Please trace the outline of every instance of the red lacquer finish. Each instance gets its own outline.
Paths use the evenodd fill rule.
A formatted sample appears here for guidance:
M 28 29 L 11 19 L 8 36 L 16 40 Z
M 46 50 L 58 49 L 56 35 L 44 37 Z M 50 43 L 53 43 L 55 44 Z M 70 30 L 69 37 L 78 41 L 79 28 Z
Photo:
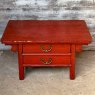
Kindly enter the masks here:
M 61 65 L 65 66 L 63 65 L 70 66 L 70 55 L 65 56 L 67 55 L 63 56 L 65 55 L 23 55 L 24 61 L 23 59 L 23 63 L 24 67 L 26 64 L 30 66 L 33 66 L 31 65 L 36 66 L 63 66 Z
M 70 53 L 70 45 L 68 44 L 31 44 L 33 45 L 30 44 L 28 45 L 23 45 L 23 52 L 26 53 Z M 46 50 L 47 50 L 47 51 L 46 52 Z
M 35 66 L 39 67 L 40 66 L 46 66 L 44 67 L 53 66 L 65 66 L 70 68 L 70 79 L 74 79 L 75 77 L 75 53 L 77 52 L 81 52 L 82 50 L 82 45 L 89 45 L 87 44 L 91 43 L 92 39 L 86 24 L 84 20 L 45 20 L 47 21 L 41 20 L 10 20 L 6 28 L 2 37 L 1 42 L 7 45 L 11 45 L 12 47 L 12 49 L 11 50 L 15 52 L 17 51 L 18 53 L 19 71 L 19 76 L 20 80 L 23 80 L 24 78 L 24 67 L 29 66 L 35 67 Z

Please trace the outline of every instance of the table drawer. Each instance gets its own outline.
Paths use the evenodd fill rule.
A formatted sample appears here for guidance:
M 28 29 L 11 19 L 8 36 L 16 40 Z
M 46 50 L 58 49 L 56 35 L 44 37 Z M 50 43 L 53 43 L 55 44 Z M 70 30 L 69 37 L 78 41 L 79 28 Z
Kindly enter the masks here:
M 39 56 L 35 55 L 36 56 L 32 55 L 24 55 L 23 58 L 23 62 L 25 66 L 66 66 L 64 65 L 69 66 L 70 66 L 70 56 L 59 56 L 61 55 L 57 56 L 53 56 L 49 55 L 49 56 L 46 55 L 42 56 L 44 55 Z
M 69 53 L 70 51 L 70 45 L 68 44 L 52 44 L 54 45 L 50 44 L 31 44 L 29 45 L 23 45 L 23 52 L 26 53 Z

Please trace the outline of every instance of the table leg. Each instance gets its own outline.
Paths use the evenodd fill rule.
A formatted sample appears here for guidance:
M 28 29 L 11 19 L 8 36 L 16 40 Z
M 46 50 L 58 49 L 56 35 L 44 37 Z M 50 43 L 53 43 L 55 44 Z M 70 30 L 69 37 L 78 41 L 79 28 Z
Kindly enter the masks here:
M 75 79 L 75 45 L 71 45 L 71 60 L 70 73 L 70 78 L 71 80 Z
M 22 80 L 24 79 L 24 69 L 23 64 L 22 51 L 22 45 L 18 45 L 18 57 L 19 69 L 19 79 Z

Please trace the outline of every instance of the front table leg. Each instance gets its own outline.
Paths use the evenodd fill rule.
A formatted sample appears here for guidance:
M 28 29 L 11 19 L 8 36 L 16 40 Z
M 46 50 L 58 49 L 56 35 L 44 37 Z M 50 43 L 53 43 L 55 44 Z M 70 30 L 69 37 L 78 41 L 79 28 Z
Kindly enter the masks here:
M 22 80 L 24 79 L 24 70 L 23 63 L 22 50 L 22 45 L 18 45 L 18 57 L 19 69 L 19 79 Z
M 71 45 L 71 60 L 70 73 L 70 78 L 71 80 L 75 79 L 75 45 Z

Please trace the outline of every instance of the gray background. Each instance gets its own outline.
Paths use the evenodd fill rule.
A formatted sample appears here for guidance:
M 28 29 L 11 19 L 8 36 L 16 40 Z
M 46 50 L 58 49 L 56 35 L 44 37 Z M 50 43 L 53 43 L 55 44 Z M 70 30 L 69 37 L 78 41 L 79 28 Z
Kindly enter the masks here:
M 26 19 L 30 20 L 28 19 L 45 20 L 51 19 L 53 20 L 58 19 L 56 20 L 67 19 L 65 20 L 70 19 L 82 19 L 86 21 L 88 26 L 90 30 L 90 32 L 93 38 L 93 42 L 88 46 L 83 46 L 84 50 L 95 50 L 95 1 L 93 0 L 0 0 L 0 39 L 6 26 L 8 21 L 11 19 L 20 20 L 25 19 L 26 21 Z M 10 49 L 10 47 L 8 46 L 6 47 L 0 43 L 0 50 Z

